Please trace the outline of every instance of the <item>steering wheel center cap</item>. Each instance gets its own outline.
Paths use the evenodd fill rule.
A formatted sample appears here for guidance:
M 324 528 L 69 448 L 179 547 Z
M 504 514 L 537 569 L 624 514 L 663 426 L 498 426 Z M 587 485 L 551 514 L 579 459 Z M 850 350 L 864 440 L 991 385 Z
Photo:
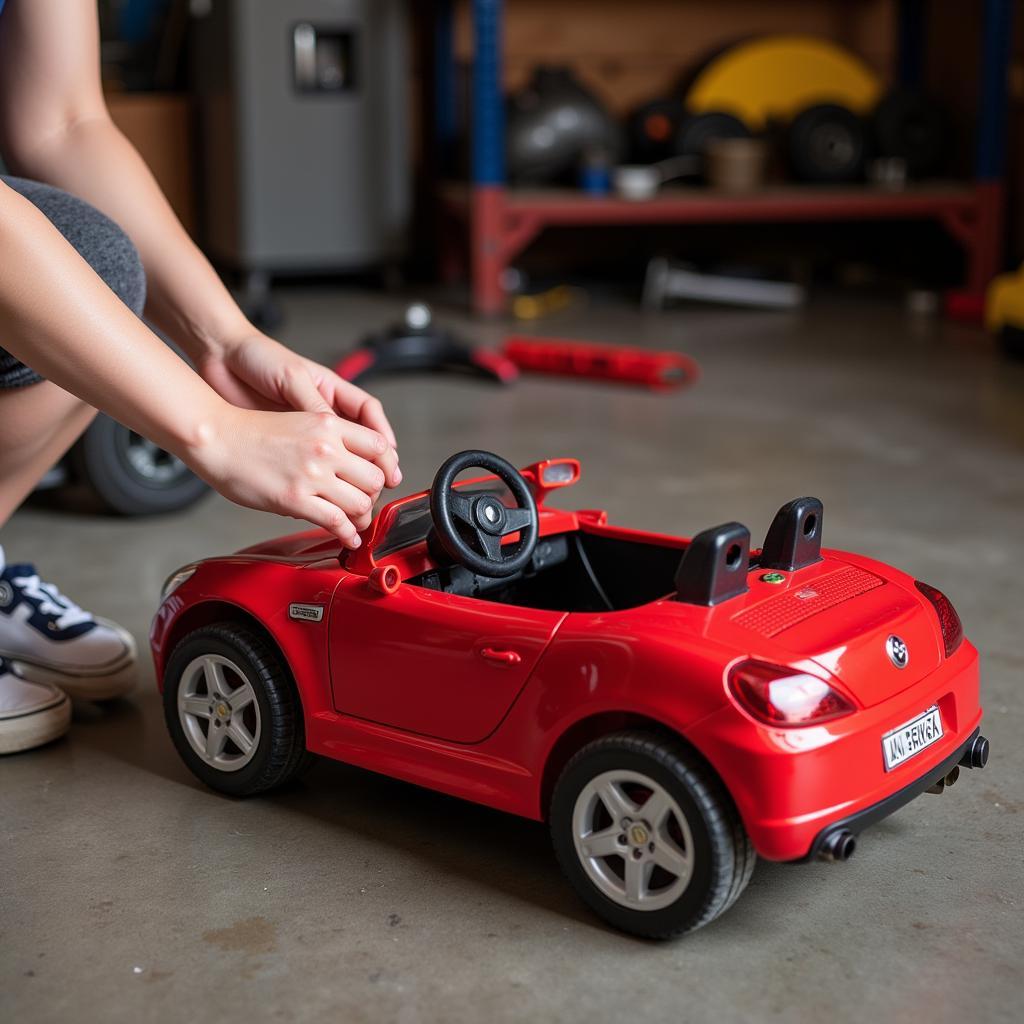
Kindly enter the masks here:
M 505 511 L 501 503 L 489 496 L 483 496 L 476 502 L 475 517 L 481 529 L 493 534 L 500 534 L 505 524 Z

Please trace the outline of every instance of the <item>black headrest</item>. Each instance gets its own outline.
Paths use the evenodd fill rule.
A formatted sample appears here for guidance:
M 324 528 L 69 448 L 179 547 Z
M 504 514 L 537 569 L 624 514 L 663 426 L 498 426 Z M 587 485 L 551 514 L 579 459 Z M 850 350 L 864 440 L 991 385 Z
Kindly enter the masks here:
M 776 514 L 766 536 L 759 563 L 763 568 L 793 571 L 814 563 L 820 560 L 823 508 L 822 501 L 813 497 L 800 497 L 782 506 Z
M 747 574 L 749 565 L 750 532 L 741 523 L 731 522 L 703 531 L 694 537 L 682 556 L 676 575 L 677 600 L 687 603 L 711 606 L 747 591 Z

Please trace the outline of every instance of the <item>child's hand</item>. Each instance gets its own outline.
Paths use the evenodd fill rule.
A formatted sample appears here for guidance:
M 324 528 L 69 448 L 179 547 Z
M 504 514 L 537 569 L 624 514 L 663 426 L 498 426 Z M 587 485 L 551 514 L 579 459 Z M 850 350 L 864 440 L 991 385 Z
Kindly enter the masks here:
M 199 361 L 198 370 L 210 386 L 229 402 L 243 408 L 271 410 L 289 409 L 312 412 L 328 411 L 383 434 L 392 449 L 396 449 L 396 438 L 379 401 L 360 388 L 342 379 L 325 367 L 292 352 L 284 346 L 253 328 L 227 343 L 217 346 L 204 358 Z M 394 469 L 387 477 L 387 486 L 396 486 L 401 480 L 396 458 Z
M 372 506 L 386 482 L 401 480 L 394 448 L 383 434 L 329 412 L 270 412 L 237 408 L 224 402 L 214 420 L 201 426 L 197 439 L 182 456 L 192 469 L 223 495 L 241 505 L 308 521 L 331 532 L 349 548 L 359 547 L 358 533 L 370 524 Z

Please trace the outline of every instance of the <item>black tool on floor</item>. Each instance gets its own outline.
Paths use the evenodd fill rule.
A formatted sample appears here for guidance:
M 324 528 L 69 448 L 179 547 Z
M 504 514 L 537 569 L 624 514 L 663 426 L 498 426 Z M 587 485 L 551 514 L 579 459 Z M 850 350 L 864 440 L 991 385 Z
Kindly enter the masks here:
M 335 366 L 335 372 L 344 379 L 354 382 L 373 374 L 414 371 L 433 371 L 466 373 L 485 377 L 503 384 L 512 383 L 520 372 L 511 361 L 494 351 L 470 344 L 451 332 L 435 325 L 430 308 L 421 302 L 408 306 L 403 320 L 365 338 Z

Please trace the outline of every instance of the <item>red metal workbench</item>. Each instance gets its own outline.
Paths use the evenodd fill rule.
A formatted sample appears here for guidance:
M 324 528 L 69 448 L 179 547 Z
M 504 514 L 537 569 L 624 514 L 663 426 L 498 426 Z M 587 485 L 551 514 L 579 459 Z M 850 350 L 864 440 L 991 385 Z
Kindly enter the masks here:
M 504 270 L 546 227 L 570 225 L 734 223 L 936 219 L 965 250 L 967 271 L 963 289 L 949 297 L 948 309 L 957 315 L 980 316 L 986 285 L 1001 267 L 1005 185 L 1002 177 L 1005 148 L 1006 88 L 1012 0 L 983 0 L 980 11 L 982 61 L 974 180 L 968 182 L 915 184 L 899 192 L 863 184 L 833 188 L 808 185 L 769 187 L 752 194 L 735 195 L 694 188 L 667 188 L 652 200 L 637 203 L 613 197 L 596 198 L 568 189 L 519 190 L 506 188 L 504 154 L 504 105 L 501 69 L 501 34 L 504 0 L 472 0 L 475 47 L 472 80 L 472 185 L 443 187 L 442 201 L 446 210 L 468 227 L 474 307 L 480 313 L 499 313 L 505 308 Z M 451 0 L 437 0 L 441 13 L 438 33 L 438 132 L 450 142 L 455 133 L 453 55 L 451 43 Z M 903 0 L 901 78 L 919 77 L 920 53 L 924 37 L 921 4 Z

